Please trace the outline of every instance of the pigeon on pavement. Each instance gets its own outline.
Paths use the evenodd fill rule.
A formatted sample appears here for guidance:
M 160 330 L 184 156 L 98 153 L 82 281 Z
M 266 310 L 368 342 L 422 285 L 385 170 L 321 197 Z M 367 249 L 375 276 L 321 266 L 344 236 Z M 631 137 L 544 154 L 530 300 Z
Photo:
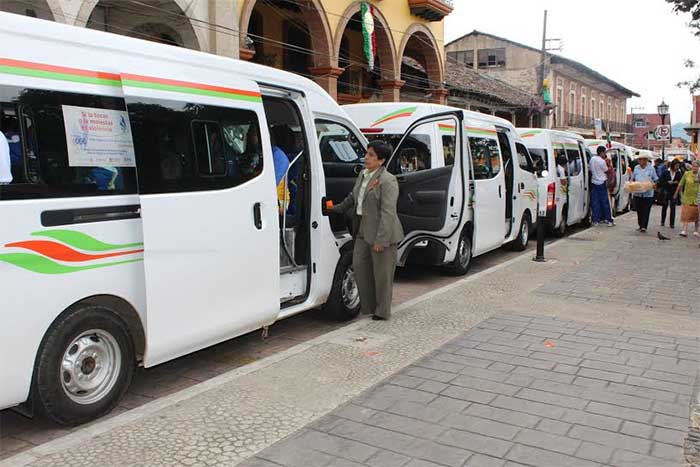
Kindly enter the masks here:
M 660 232 L 657 232 L 657 236 L 659 240 L 665 241 L 670 240 L 670 238 L 665 236 Z

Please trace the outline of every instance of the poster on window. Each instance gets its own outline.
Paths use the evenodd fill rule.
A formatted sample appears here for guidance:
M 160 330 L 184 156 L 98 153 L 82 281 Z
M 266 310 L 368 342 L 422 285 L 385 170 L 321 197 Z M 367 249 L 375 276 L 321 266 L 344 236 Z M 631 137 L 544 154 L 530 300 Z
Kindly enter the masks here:
M 86 107 L 82 107 L 63 105 L 62 109 L 67 143 L 69 167 L 135 167 L 135 152 L 127 112 L 123 111 Z

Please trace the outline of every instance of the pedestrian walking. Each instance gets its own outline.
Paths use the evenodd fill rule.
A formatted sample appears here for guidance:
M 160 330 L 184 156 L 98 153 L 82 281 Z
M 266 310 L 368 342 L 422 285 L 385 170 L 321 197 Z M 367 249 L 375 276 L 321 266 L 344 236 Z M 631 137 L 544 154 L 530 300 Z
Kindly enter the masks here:
M 698 199 L 698 195 L 700 183 L 698 170 L 699 166 L 697 161 L 693 161 L 691 165 L 691 170 L 685 172 L 679 183 L 674 195 L 674 199 L 681 198 L 681 216 L 682 230 L 679 235 L 686 238 L 689 224 L 694 224 L 694 230 L 693 235 L 697 237 L 700 236 L 698 232 L 698 218 L 700 209 L 698 207 L 699 203 Z
M 679 168 L 680 164 L 678 160 L 673 160 L 670 164 L 669 169 L 664 171 L 659 178 L 659 191 L 662 205 L 661 220 L 661 226 L 664 227 L 668 211 L 669 215 L 669 225 L 671 229 L 675 229 L 676 200 L 674 195 L 682 176 L 681 172 Z
M 331 208 L 331 212 L 350 214 L 352 221 L 352 231 L 354 239 L 353 262 L 354 274 L 360 296 L 361 309 L 364 314 L 372 314 L 374 320 L 385 320 L 390 318 L 394 275 L 397 257 L 397 245 L 403 238 L 404 234 L 397 212 L 397 204 L 399 192 L 397 179 L 386 170 L 383 164 L 391 157 L 392 151 L 390 145 L 377 141 L 369 143 L 365 158 L 365 168 L 358 177 L 351 193 L 339 204 Z
M 613 225 L 611 216 L 608 189 L 606 185 L 607 179 L 608 165 L 604 159 L 606 151 L 605 146 L 599 146 L 596 151 L 596 155 L 592 157 L 590 161 L 591 183 L 592 219 L 593 225 L 597 225 L 601 222 L 604 222 L 611 226 Z
M 637 207 L 638 231 L 643 233 L 647 231 L 650 213 L 654 200 L 655 186 L 646 191 L 638 192 L 633 193 Z M 659 180 L 655 168 L 650 165 L 648 156 L 643 153 L 637 158 L 638 163 L 632 174 L 632 181 L 639 182 L 650 182 L 654 184 Z

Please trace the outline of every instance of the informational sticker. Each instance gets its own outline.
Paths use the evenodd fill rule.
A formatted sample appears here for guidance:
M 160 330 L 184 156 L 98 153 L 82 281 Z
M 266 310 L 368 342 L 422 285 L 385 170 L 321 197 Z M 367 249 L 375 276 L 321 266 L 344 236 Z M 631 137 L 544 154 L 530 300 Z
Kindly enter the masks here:
M 132 135 L 127 112 L 123 111 L 95 108 L 62 105 L 62 109 L 67 143 L 69 167 L 135 167 L 135 155 Z
M 351 162 L 359 160 L 357 154 L 350 143 L 344 140 L 342 141 L 330 141 L 329 144 L 333 149 L 336 155 L 341 161 L 346 162 Z

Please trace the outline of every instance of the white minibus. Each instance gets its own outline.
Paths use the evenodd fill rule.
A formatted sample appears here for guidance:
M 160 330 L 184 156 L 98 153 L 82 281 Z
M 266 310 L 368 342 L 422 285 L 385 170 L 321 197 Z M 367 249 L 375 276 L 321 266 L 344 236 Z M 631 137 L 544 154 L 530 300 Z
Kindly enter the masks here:
M 518 130 L 531 155 L 538 173 L 539 191 L 547 193 L 547 229 L 557 236 L 564 236 L 569 227 L 589 219 L 590 200 L 588 163 L 583 137 L 575 133 L 544 129 L 526 128 Z
M 397 177 L 401 186 L 412 187 L 399 200 L 399 216 L 404 227 L 412 231 L 400 246 L 398 264 L 414 263 L 446 266 L 452 273 L 465 274 L 473 257 L 508 244 L 519 250 L 526 248 L 537 213 L 537 183 L 534 167 L 524 143 L 510 122 L 500 118 L 446 106 L 422 103 L 373 103 L 348 105 L 343 107 L 369 140 L 380 139 L 393 145 L 396 155 L 388 167 Z
M 152 366 L 257 329 L 303 311 L 323 305 L 327 314 L 342 321 L 357 316 L 360 304 L 352 268 L 352 240 L 342 219 L 324 215 L 327 201 L 339 202 L 350 192 L 363 161 L 367 140 L 333 99 L 314 82 L 294 74 L 259 65 L 142 40 L 0 12 L 0 129 L 11 144 L 11 182 L 0 187 L 0 409 L 21 405 L 21 410 L 40 413 L 61 424 L 78 424 L 111 411 L 129 385 L 135 365 Z M 452 173 L 468 170 L 466 165 L 420 183 L 403 180 L 401 189 L 403 221 L 415 212 L 415 220 L 404 224 L 408 240 L 432 236 L 447 240 L 452 258 L 457 244 L 466 189 Z M 434 209 L 446 196 L 451 186 L 450 211 L 438 213 L 412 210 L 414 200 Z M 485 147 L 497 148 L 493 124 Z M 502 210 L 492 213 L 502 227 Z M 461 129 L 454 144 L 461 148 Z M 459 114 L 444 117 L 461 122 Z
M 627 212 L 630 208 L 631 200 L 631 195 L 624 187 L 630 178 L 630 165 L 635 149 L 631 147 L 618 142 L 613 141 L 609 143 L 605 140 L 586 140 L 586 146 L 592 155 L 595 155 L 598 147 L 601 146 L 608 148 L 606 153 L 616 171 L 616 187 L 611 193 L 612 204 L 611 208 L 614 214 Z

